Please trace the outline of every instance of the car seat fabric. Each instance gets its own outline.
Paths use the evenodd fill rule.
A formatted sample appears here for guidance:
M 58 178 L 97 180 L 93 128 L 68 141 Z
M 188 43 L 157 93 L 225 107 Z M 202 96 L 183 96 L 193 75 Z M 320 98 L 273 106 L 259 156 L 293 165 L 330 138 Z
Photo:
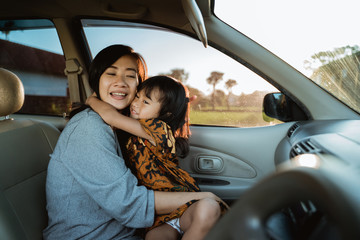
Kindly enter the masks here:
M 6 116 L 14 113 L 20 109 L 24 100 L 24 91 L 20 79 L 14 74 L 7 70 L 0 68 L 0 120 L 0 153 L 0 239 L 42 239 L 42 231 L 47 225 L 46 199 L 45 192 L 46 173 L 49 160 L 60 134 L 59 130 L 53 126 L 44 122 L 30 119 L 12 119 Z

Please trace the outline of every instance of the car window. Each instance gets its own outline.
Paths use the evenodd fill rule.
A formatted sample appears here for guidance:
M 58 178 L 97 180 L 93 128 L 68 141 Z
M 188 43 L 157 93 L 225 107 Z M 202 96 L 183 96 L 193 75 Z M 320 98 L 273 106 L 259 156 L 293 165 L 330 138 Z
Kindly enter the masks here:
M 360 64 L 360 44 L 358 29 L 358 0 L 346 0 L 342 1 L 326 0 L 295 0 L 291 1 L 285 0 L 259 0 L 249 1 L 227 0 L 215 0 L 214 13 L 222 20 L 265 47 L 271 50 L 310 79 L 356 111 L 360 113 Z
M 93 57 L 103 48 L 112 44 L 123 44 L 131 46 L 145 58 L 148 66 L 149 76 L 161 74 L 170 75 L 183 82 L 190 89 L 190 97 L 197 96 L 191 103 L 191 113 L 190 118 L 191 124 L 221 126 L 250 127 L 270 125 L 280 123 L 271 118 L 263 117 L 262 108 L 262 103 L 264 95 L 269 92 L 279 91 L 265 80 L 236 61 L 219 51 L 211 47 L 204 48 L 201 42 L 187 36 L 158 27 L 148 25 L 122 22 L 93 20 L 83 20 L 84 31 Z
M 67 82 L 67 79 L 64 73 L 65 65 L 65 60 L 57 33 L 51 21 L 47 20 L 0 20 L 0 26 L 1 30 L 0 35 L 0 49 L 1 53 L 0 60 L 0 67 L 7 69 L 15 73 L 21 80 L 23 84 L 25 92 L 25 99 L 24 104 L 19 113 L 62 116 L 69 113 L 70 106 Z

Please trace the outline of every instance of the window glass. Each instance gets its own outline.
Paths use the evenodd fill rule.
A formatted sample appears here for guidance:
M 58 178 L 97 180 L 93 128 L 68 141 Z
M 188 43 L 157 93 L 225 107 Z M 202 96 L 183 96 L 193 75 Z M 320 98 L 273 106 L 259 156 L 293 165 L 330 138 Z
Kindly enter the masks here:
M 164 29 L 148 25 L 110 21 L 83 20 L 84 31 L 93 57 L 102 49 L 113 44 L 124 44 L 132 47 L 144 57 L 147 63 L 150 76 L 162 74 L 170 75 L 185 83 L 190 91 L 190 96 L 197 96 L 191 103 L 191 124 L 205 125 L 247 127 L 262 126 L 279 123 L 269 118 L 263 118 L 262 109 L 262 101 L 265 94 L 269 92 L 279 91 L 266 81 L 233 59 L 212 47 L 204 48 L 201 42 L 192 38 Z
M 360 42 L 358 29 L 358 0 L 345 0 L 341 1 L 331 0 L 270 0 L 239 1 L 235 0 L 215 0 L 214 9 L 215 14 L 222 20 L 265 47 L 286 61 L 313 81 L 355 110 L 360 112 L 360 60 Z
M 69 113 L 69 109 L 70 105 L 68 92 L 67 79 L 64 73 L 65 65 L 65 61 L 57 33 L 51 21 L 45 20 L 0 20 L 0 26 L 1 30 L 0 35 L 0 49 L 1 53 L 0 60 L 0 67 L 10 70 L 20 78 L 23 84 L 25 92 L 25 102 L 19 113 L 49 115 L 63 115 Z

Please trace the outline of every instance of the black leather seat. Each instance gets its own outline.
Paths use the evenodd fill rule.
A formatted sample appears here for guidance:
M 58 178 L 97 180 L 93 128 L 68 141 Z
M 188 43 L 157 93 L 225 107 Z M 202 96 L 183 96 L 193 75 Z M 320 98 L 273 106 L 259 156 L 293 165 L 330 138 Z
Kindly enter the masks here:
M 42 239 L 42 231 L 47 225 L 46 199 L 45 194 L 45 186 L 47 167 L 48 163 L 60 133 L 57 128 L 44 122 L 30 119 L 13 119 L 8 116 L 18 111 L 21 107 L 24 101 L 24 93 L 23 86 L 19 78 L 10 71 L 0 68 L 0 239 L 30 239 Z

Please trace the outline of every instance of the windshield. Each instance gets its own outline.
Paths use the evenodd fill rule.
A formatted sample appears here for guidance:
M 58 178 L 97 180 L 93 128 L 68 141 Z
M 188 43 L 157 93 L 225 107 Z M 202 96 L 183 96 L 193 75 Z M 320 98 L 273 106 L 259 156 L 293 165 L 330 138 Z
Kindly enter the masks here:
M 342 1 L 328 0 L 270 0 L 256 0 L 250 1 L 228 0 L 215 0 L 214 13 L 222 20 L 254 40 L 280 57 L 306 76 L 356 111 L 360 113 L 360 76 L 359 72 L 360 66 L 360 44 L 359 33 L 357 29 L 358 17 L 358 0 L 346 0 Z

